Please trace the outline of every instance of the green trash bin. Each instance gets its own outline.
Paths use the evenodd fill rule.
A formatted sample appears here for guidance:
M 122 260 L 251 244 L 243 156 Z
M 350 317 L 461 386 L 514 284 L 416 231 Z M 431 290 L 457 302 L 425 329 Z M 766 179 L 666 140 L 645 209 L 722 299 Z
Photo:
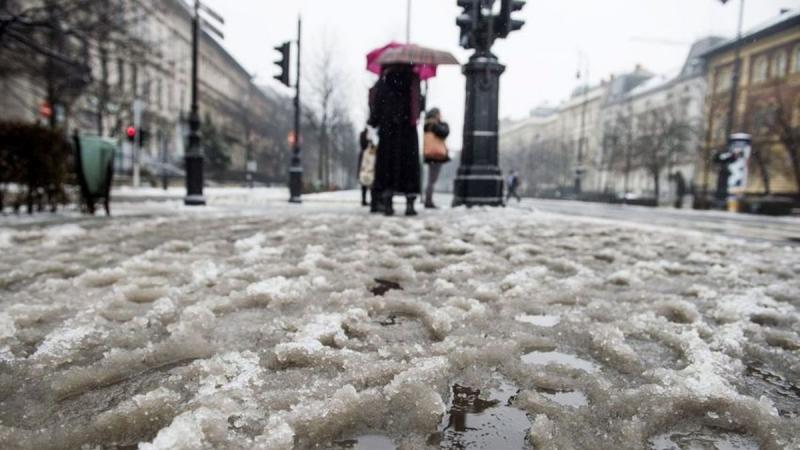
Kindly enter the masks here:
M 105 212 L 110 216 L 110 190 L 112 182 L 114 157 L 117 150 L 117 142 L 113 140 L 96 136 L 86 135 L 74 135 L 76 151 L 76 168 L 84 204 L 90 214 L 94 214 L 94 205 L 97 200 L 104 200 Z

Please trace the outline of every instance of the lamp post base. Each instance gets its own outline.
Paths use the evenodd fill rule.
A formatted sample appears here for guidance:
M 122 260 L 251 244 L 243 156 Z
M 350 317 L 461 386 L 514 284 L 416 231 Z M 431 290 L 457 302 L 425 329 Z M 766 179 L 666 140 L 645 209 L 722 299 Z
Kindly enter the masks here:
M 454 185 L 454 191 L 453 206 L 501 206 L 504 204 L 503 199 L 503 179 L 501 171 L 498 166 L 462 166 L 458 170 Z
M 503 176 L 498 163 L 498 111 L 499 81 L 505 67 L 497 61 L 496 57 L 488 51 L 475 53 L 461 70 L 466 76 L 466 90 L 465 117 L 463 135 L 463 148 L 460 164 L 454 184 L 453 206 L 503 206 Z
M 298 204 L 302 203 L 302 186 L 303 168 L 300 161 L 299 152 L 296 152 L 292 159 L 291 165 L 289 169 L 289 184 L 290 198 L 288 202 Z
M 203 195 L 203 187 L 204 183 L 203 170 L 204 159 L 202 155 L 194 154 L 190 154 L 185 157 L 187 194 L 184 200 L 184 204 L 188 206 L 204 206 L 206 201 Z

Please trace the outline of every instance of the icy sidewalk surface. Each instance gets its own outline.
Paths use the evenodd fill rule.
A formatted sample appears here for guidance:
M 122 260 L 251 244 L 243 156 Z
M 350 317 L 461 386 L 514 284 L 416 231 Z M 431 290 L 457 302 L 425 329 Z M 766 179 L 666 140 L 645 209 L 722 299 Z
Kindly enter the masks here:
M 800 448 L 800 253 L 798 249 L 728 240 L 701 234 L 680 234 L 505 209 L 444 210 L 413 219 L 373 217 L 354 207 L 315 208 L 311 200 L 301 208 L 277 208 L 237 215 L 221 207 L 210 214 L 178 212 L 3 229 L 0 233 L 0 448 L 46 448 L 234 449 L 347 448 L 359 439 L 407 449 L 456 447 L 456 440 L 491 435 L 468 427 L 490 425 L 493 410 L 518 420 L 493 426 L 537 449 L 602 449 L 681 448 L 686 442 L 716 442 L 719 448 Z

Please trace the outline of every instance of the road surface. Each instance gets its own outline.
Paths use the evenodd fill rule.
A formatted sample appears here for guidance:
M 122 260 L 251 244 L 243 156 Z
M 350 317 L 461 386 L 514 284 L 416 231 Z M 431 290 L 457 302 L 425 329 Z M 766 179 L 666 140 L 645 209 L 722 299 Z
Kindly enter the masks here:
M 512 200 L 509 206 L 511 207 L 564 215 L 594 218 L 704 232 L 736 238 L 757 241 L 765 241 L 795 245 L 800 245 L 800 217 L 777 217 L 743 214 L 735 214 L 717 211 L 678 210 L 671 208 L 653 208 L 637 206 L 559 200 L 527 199 L 518 204 Z

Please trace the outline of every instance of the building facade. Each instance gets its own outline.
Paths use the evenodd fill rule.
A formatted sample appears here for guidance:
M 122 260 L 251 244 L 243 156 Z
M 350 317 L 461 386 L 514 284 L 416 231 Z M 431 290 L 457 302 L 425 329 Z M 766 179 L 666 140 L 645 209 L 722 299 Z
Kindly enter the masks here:
M 671 73 L 655 75 L 638 64 L 631 72 L 613 75 L 595 86 L 577 88 L 569 98 L 556 108 L 538 108 L 525 120 L 501 123 L 500 139 L 503 165 L 519 168 L 526 183 L 523 190 L 526 194 L 550 196 L 578 196 L 584 198 L 642 198 L 665 204 L 674 201 L 678 175 L 684 179 L 687 192 L 698 175 L 697 160 L 703 149 L 704 117 L 708 67 L 703 55 L 723 42 L 723 38 L 709 37 L 698 40 L 692 45 L 682 66 Z M 580 190 L 577 182 L 580 177 Z
M 68 105 L 52 105 L 60 125 L 65 129 L 120 139 L 121 144 L 116 167 L 123 173 L 130 173 L 134 158 L 133 146 L 125 138 L 126 129 L 137 121 L 141 140 L 138 161 L 144 171 L 179 173 L 188 135 L 188 117 L 191 104 L 191 50 L 192 8 L 183 0 L 122 0 L 115 4 L 114 14 L 125 31 L 130 48 L 112 40 L 106 43 L 100 38 L 88 49 L 92 82 L 79 98 Z M 288 155 L 285 138 L 289 128 L 290 104 L 270 95 L 254 83 L 253 77 L 209 33 L 202 30 L 199 44 L 198 95 L 201 120 L 212 123 L 226 155 L 226 163 L 207 159 L 206 165 L 211 178 L 244 178 L 248 159 L 257 162 L 257 179 L 274 180 L 285 178 Z M 0 96 L 0 120 L 40 121 L 40 106 L 47 101 L 47 88 L 42 81 L 23 74 L 0 76 L 0 89 L 9 95 Z M 17 0 L 33 5 L 37 0 Z
M 680 71 L 655 76 L 637 71 L 618 78 L 611 83 L 620 82 L 628 86 L 609 95 L 603 109 L 603 138 L 604 158 L 602 164 L 603 191 L 635 197 L 653 199 L 662 204 L 674 202 L 676 186 L 675 180 L 679 177 L 685 182 L 687 191 L 691 191 L 691 184 L 695 177 L 697 160 L 702 148 L 704 102 L 706 91 L 706 67 L 701 55 L 724 39 L 716 37 L 708 37 L 694 42 Z
M 506 167 L 519 167 L 523 181 L 522 190 L 525 194 L 561 197 L 602 192 L 606 186 L 608 149 L 604 143 L 605 131 L 605 114 L 611 99 L 622 96 L 638 84 L 653 76 L 638 65 L 633 72 L 605 80 L 596 85 L 579 87 L 572 92 L 571 97 L 556 107 L 542 107 L 534 109 L 529 117 L 520 121 L 502 123 L 500 131 L 501 160 Z
M 795 195 L 800 191 L 800 101 L 800 9 L 786 12 L 773 20 L 744 33 L 740 42 L 729 40 L 709 50 L 703 55 L 708 65 L 708 93 L 706 100 L 704 121 L 708 132 L 704 137 L 705 143 L 700 161 L 701 169 L 695 181 L 707 192 L 714 192 L 719 168 L 713 161 L 715 153 L 726 146 L 729 117 L 733 114 L 731 133 L 743 132 L 751 134 L 753 139 L 753 151 L 748 163 L 749 178 L 746 191 L 751 194 L 773 193 Z M 735 87 L 736 101 L 731 110 L 731 98 L 737 46 L 740 54 L 740 70 L 739 83 Z

